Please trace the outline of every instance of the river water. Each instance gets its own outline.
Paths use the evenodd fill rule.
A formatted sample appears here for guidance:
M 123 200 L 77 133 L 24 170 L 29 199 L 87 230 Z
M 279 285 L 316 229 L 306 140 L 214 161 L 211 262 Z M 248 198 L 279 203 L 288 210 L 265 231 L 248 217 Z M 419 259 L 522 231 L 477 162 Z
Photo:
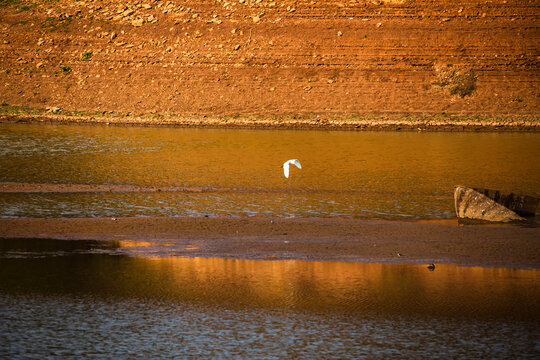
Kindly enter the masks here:
M 540 272 L 533 270 L 438 265 L 433 272 L 419 265 L 292 261 L 268 261 L 162 256 L 143 250 L 152 247 L 151 241 L 98 241 L 39 239 L 0 239 L 0 358 L 223 358 L 268 359 L 311 358 L 532 359 L 540 358 Z M 193 191 L 52 193 L 0 193 L 0 217 L 168 216 L 260 216 L 335 217 L 405 219 L 454 219 L 452 186 L 459 184 L 499 189 L 540 196 L 540 162 L 535 161 L 540 149 L 538 134 L 511 133 L 344 132 L 227 130 L 2 124 L 0 128 L 0 182 L 44 184 L 81 184 L 189 188 Z M 299 158 L 303 169 L 292 168 L 289 180 L 284 177 L 280 164 L 291 158 Z
M 7 358 L 217 358 L 274 359 L 387 358 L 532 359 L 540 356 L 539 325 L 540 276 L 539 271 L 438 265 L 432 272 L 424 266 L 329 262 L 244 260 L 207 258 L 152 257 L 143 252 L 131 251 L 145 245 L 132 241 L 105 242 L 101 241 L 22 239 L 1 239 L 0 244 L 0 334 L 0 357 Z
M 0 182 L 52 183 L 59 184 L 105 184 L 192 188 L 199 192 L 111 193 L 51 193 L 47 194 L 21 193 L 0 195 L 0 217 L 174 216 L 270 216 L 335 217 L 402 219 L 454 219 L 453 189 L 455 185 L 490 188 L 540 196 L 540 162 L 534 160 L 540 152 L 539 134 L 521 133 L 354 132 L 190 129 L 0 124 Z M 293 166 L 290 177 L 286 179 L 281 168 L 283 161 L 297 157 L 302 165 L 301 171 Z

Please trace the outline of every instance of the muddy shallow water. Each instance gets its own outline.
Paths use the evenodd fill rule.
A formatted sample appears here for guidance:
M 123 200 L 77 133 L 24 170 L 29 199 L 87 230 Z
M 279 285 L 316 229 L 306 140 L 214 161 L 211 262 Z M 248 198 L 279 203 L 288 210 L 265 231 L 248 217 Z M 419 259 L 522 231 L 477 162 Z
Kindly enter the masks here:
M 279 216 L 408 219 L 447 219 L 455 217 L 453 205 L 453 187 L 458 184 L 497 189 L 540 196 L 540 164 L 530 160 L 540 149 L 540 140 L 536 133 L 474 133 L 364 132 L 269 130 L 231 130 L 156 128 L 132 128 L 91 126 L 0 124 L 0 182 L 47 184 L 140 186 L 183 189 L 189 188 L 197 191 L 126 192 L 50 193 L 0 193 L 0 216 L 8 217 L 169 216 Z M 303 170 L 293 168 L 288 179 L 283 176 L 282 163 L 289 158 L 299 158 Z
M 335 358 L 368 356 L 378 358 L 453 358 L 534 358 L 540 354 L 538 338 L 539 309 L 536 305 L 540 292 L 538 271 L 439 265 L 432 272 L 422 265 L 395 265 L 329 262 L 239 260 L 235 259 L 163 257 L 145 253 L 146 243 L 126 241 L 8 240 L 0 241 L 0 319 L 0 337 L 3 345 L 0 355 L 11 358 L 45 356 L 75 357 L 79 356 L 116 357 L 183 356 L 265 358 L 311 357 Z
M 531 160 L 540 148 L 537 133 L 475 133 L 268 131 L 0 124 L 0 217 L 17 219 L 1 219 L 0 258 L 0 338 L 0 358 L 82 357 L 113 358 L 187 357 L 201 358 L 536 358 L 540 357 L 538 299 L 540 295 L 536 237 L 537 227 L 456 226 L 452 195 L 456 183 L 540 195 L 540 163 Z M 300 158 L 302 170 L 293 168 L 287 180 L 280 165 L 289 158 Z M 447 263 L 513 266 L 520 269 L 454 266 Z M 429 259 L 437 263 L 434 272 L 419 264 Z M 403 263 L 397 262 L 396 251 L 404 252 Z M 298 260 L 347 259 L 351 262 Z M 364 221 L 367 217 L 392 221 Z

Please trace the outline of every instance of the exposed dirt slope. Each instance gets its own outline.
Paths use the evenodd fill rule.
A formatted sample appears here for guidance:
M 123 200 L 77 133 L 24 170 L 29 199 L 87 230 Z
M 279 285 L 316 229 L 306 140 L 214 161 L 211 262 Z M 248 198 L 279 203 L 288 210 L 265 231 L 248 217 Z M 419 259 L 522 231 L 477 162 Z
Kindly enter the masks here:
M 540 4 L 535 0 L 453 1 L 400 1 L 216 0 L 54 1 L 25 1 L 1 0 L 0 8 L 0 103 L 41 108 L 54 107 L 68 110 L 195 115 L 253 115 L 276 116 L 288 115 L 355 116 L 400 116 L 404 114 L 485 114 L 538 115 L 540 111 L 540 56 Z

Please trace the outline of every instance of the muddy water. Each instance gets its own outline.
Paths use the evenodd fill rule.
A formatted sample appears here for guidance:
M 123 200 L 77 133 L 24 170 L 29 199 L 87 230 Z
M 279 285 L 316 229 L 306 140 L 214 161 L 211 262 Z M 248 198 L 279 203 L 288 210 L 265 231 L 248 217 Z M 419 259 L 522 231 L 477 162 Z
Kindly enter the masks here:
M 191 216 L 210 215 L 255 216 L 317 216 L 404 219 L 433 219 L 454 217 L 452 194 L 454 185 L 459 184 L 499 189 L 540 196 L 540 162 L 533 161 L 540 150 L 539 134 L 515 133 L 340 132 L 310 131 L 276 131 L 104 127 L 98 126 L 65 126 L 1 124 L 0 132 L 0 182 L 16 182 L 70 184 L 106 184 L 193 188 L 200 192 L 48 194 L 24 193 L 0 194 L 0 216 Z M 282 175 L 281 163 L 290 158 L 299 158 L 303 169 L 292 168 L 289 180 Z
M 157 251 L 159 244 L 128 240 L 109 242 L 38 239 L 0 239 L 0 358 L 152 358 L 320 358 L 540 358 L 538 299 L 540 295 L 538 270 L 473 268 L 439 265 L 431 272 L 424 266 L 321 262 L 181 258 Z M 129 128 L 115 127 L 0 125 L 0 182 L 146 186 L 189 188 L 193 191 L 45 193 L 35 192 L 0 193 L 0 216 L 109 216 L 138 215 L 199 216 L 204 214 L 230 216 L 309 216 L 438 219 L 453 218 L 452 190 L 455 184 L 475 185 L 540 195 L 540 163 L 534 160 L 539 148 L 538 135 L 513 133 L 413 133 L 269 131 Z M 281 164 L 289 158 L 299 158 L 304 169 L 292 168 L 289 180 L 282 175 Z
M 441 265 L 431 272 L 425 266 L 293 261 L 264 261 L 165 257 L 152 255 L 139 250 L 151 246 L 151 242 L 120 241 L 107 242 L 57 240 L 1 239 L 0 244 L 0 321 L 1 358 L 90 356 L 124 358 L 160 356 L 166 358 L 175 356 L 265 358 L 356 358 L 364 356 L 372 358 L 433 358 L 434 354 L 442 358 L 533 358 L 540 355 L 539 329 L 540 311 L 537 303 L 540 293 L 538 270 L 471 268 Z

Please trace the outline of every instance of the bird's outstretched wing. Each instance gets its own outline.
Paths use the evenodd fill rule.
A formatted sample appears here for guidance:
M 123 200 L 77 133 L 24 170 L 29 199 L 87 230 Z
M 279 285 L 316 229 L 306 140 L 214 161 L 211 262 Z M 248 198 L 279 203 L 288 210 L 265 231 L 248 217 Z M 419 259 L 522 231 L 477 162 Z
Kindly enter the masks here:
M 283 164 L 283 167 L 284 175 L 287 179 L 289 176 L 289 163 L 291 162 L 287 161 Z
M 287 161 L 283 164 L 283 169 L 285 177 L 288 178 L 289 176 L 289 167 L 291 163 L 295 165 L 300 169 L 302 168 L 298 159 L 292 159 Z
M 292 159 L 294 160 L 290 160 L 292 164 L 296 165 L 299 169 L 302 169 L 301 165 L 298 159 Z

